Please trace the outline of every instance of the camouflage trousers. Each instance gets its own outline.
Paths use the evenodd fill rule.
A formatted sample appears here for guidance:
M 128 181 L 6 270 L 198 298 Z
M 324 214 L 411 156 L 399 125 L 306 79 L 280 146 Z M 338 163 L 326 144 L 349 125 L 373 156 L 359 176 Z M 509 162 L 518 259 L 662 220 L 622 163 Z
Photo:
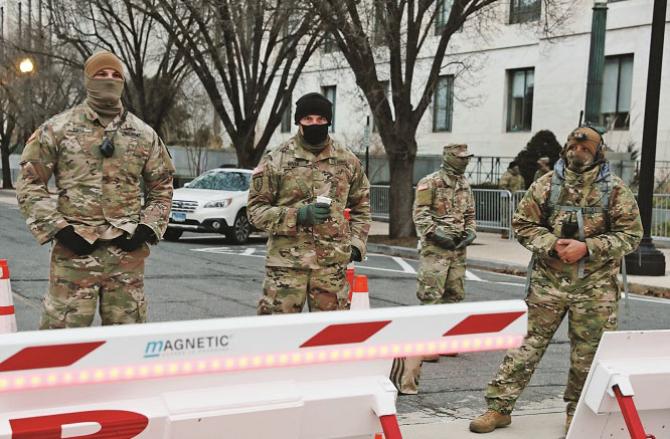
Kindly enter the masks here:
M 459 250 L 447 250 L 435 251 L 431 248 L 421 252 L 420 259 L 420 266 L 417 275 L 418 288 L 416 294 L 422 304 L 440 304 L 461 302 L 464 298 L 465 258 L 466 254 L 465 249 Z
M 486 400 L 489 408 L 505 414 L 511 413 L 518 398 L 530 380 L 552 337 L 567 312 L 569 321 L 570 359 L 570 367 L 567 385 L 564 395 L 564 400 L 567 404 L 567 415 L 573 415 L 603 331 L 616 330 L 619 290 L 615 279 L 593 284 L 582 282 L 570 286 L 564 285 L 560 286 L 548 281 L 546 276 L 537 276 L 534 272 L 526 302 L 528 306 L 528 331 L 521 347 L 508 351 L 495 377 L 488 385 L 486 391 Z
M 283 267 L 266 267 L 266 274 L 263 286 L 263 295 L 259 301 L 256 312 L 260 315 L 288 313 L 300 313 L 306 300 L 310 311 L 325 311 L 346 310 L 350 308 L 349 293 L 350 286 L 346 280 L 346 268 L 343 264 L 314 270 Z
M 91 326 L 98 307 L 103 325 L 142 323 L 146 322 L 146 310 L 147 306 L 144 294 L 144 262 L 149 253 L 149 246 L 145 244 L 134 252 L 126 252 L 113 245 L 102 242 L 91 255 L 78 256 L 57 242 L 52 249 L 48 293 L 44 299 L 40 329 L 54 329 Z
M 464 298 L 465 258 L 466 254 L 465 250 L 436 250 L 432 248 L 423 248 L 420 258 L 420 267 L 417 276 L 418 285 L 417 296 L 423 305 L 453 303 L 461 302 Z M 417 394 L 423 357 L 408 357 L 395 359 L 392 368 L 390 378 L 400 392 L 404 394 Z

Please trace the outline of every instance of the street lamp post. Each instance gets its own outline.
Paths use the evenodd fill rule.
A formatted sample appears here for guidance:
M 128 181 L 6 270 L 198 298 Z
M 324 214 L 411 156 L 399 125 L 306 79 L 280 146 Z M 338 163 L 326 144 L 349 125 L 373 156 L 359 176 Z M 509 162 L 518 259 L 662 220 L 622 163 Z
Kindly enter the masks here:
M 585 107 L 585 123 L 592 126 L 597 126 L 600 121 L 600 111 L 602 92 L 604 65 L 605 57 L 604 59 L 605 40 L 607 16 L 607 0 L 595 0 L 593 8 L 588 74 Z
M 646 95 L 640 171 L 638 201 L 644 232 L 642 242 L 637 250 L 626 257 L 627 272 L 631 274 L 661 276 L 665 275 L 665 259 L 663 253 L 656 249 L 651 238 L 651 221 L 653 209 L 653 199 L 656 145 L 658 134 L 658 123 L 663 53 L 667 0 L 654 0 Z

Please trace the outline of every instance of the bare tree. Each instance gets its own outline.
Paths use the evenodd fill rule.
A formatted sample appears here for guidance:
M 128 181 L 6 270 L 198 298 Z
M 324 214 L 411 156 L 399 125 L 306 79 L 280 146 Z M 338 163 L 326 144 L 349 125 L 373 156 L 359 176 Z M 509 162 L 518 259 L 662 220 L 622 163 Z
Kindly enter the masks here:
M 280 123 L 284 112 L 290 104 L 292 92 L 305 65 L 317 47 L 322 37 L 317 31 L 318 24 L 298 0 L 160 0 L 154 1 L 144 0 L 145 12 L 159 22 L 180 48 L 200 80 L 236 151 L 239 166 L 250 168 L 258 163 L 273 133 Z M 257 127 L 263 109 L 269 107 L 265 125 L 256 133 Z
M 440 74 L 444 68 L 445 56 L 452 37 L 470 19 L 487 13 L 499 0 L 312 0 L 313 8 L 317 10 L 340 51 L 353 71 L 357 84 L 363 92 L 371 110 L 389 161 L 391 185 L 390 200 L 390 237 L 406 237 L 415 235 L 411 212 L 413 200 L 413 169 L 417 151 L 416 133 L 419 125 L 434 95 Z M 386 94 L 378 70 L 379 61 L 388 63 L 391 92 Z M 419 74 L 418 66 L 426 56 L 430 57 L 427 76 Z M 436 28 L 436 20 L 441 21 Z
M 84 96 L 81 81 L 81 70 L 73 69 L 71 65 L 58 61 L 46 62 L 44 57 L 29 57 L 14 44 L 15 36 L 9 36 L 0 53 L 0 93 L 0 154 L 2 158 L 2 174 L 3 188 L 7 189 L 12 188 L 12 183 L 9 156 L 21 148 L 32 132 L 45 120 L 69 107 Z M 34 66 L 32 72 L 21 73 L 18 68 L 19 61 L 29 58 Z M 43 48 L 44 40 L 36 39 L 30 45 L 38 50 Z
M 155 23 L 152 17 L 142 13 L 136 8 L 143 0 L 62 0 L 57 2 L 49 1 L 45 4 L 50 18 L 50 31 L 53 35 L 54 43 L 43 53 L 53 59 L 59 59 L 82 69 L 85 60 L 97 50 L 107 50 L 113 52 L 123 60 L 128 73 L 124 95 L 124 100 L 129 109 L 155 129 L 159 134 L 163 134 L 163 124 L 174 105 L 177 92 L 190 72 L 189 66 L 172 36 Z M 72 48 L 78 56 L 66 57 L 62 52 Z M 151 5 L 154 0 L 146 0 Z

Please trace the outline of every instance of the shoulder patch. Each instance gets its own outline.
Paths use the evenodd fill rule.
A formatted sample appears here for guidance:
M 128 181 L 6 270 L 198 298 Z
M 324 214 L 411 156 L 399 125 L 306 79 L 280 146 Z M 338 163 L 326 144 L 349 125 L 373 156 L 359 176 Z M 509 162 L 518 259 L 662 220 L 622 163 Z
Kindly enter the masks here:
M 254 168 L 252 172 L 252 175 L 255 176 L 263 173 L 265 168 L 264 164 L 261 163 Z

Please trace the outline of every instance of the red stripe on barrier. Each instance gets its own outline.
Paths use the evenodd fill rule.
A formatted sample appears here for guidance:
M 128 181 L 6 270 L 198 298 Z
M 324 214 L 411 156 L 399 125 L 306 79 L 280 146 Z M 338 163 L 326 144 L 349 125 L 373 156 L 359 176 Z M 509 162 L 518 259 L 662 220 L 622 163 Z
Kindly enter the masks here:
M 0 363 L 0 372 L 60 367 L 70 366 L 106 342 L 104 341 L 99 341 L 93 342 L 32 347 L 25 348 Z
M 9 279 L 10 273 L 9 275 L 9 270 L 7 260 L 5 259 L 0 259 L 0 279 Z
M 365 341 L 390 323 L 391 320 L 383 321 L 359 323 L 347 324 L 337 324 L 328 326 L 301 345 L 300 347 L 310 347 L 341 344 L 360 343 Z
M 443 336 L 451 336 L 472 334 L 500 332 L 510 324 L 526 313 L 524 312 L 511 312 L 507 313 L 498 313 L 474 315 L 469 316 L 445 333 Z
M 15 309 L 14 306 L 0 306 L 0 316 L 8 315 L 12 315 L 15 313 Z

